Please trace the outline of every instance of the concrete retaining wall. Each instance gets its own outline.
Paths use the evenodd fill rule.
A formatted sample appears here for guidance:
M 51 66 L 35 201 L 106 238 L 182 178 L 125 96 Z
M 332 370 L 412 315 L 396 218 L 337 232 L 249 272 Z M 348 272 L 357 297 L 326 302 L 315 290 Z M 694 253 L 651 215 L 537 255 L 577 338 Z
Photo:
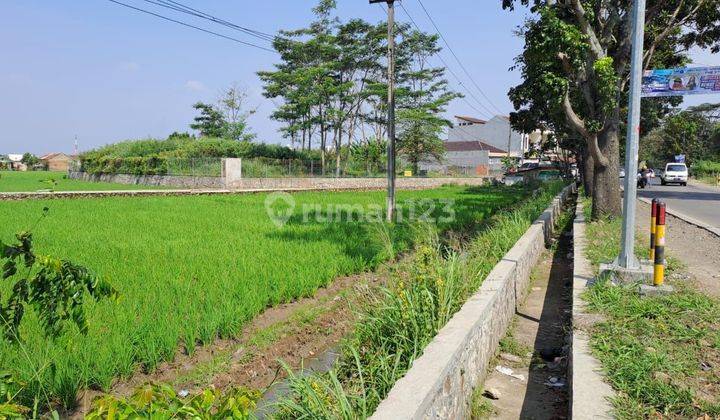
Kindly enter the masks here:
M 478 292 L 470 298 L 426 348 L 422 356 L 416 360 L 407 374 L 396 383 L 387 397 L 373 414 L 372 419 L 451 419 L 468 417 L 473 389 L 485 379 L 488 364 L 495 353 L 500 340 L 505 334 L 517 306 L 527 291 L 531 269 L 536 263 L 554 228 L 554 222 L 561 211 L 562 204 L 574 190 L 574 184 L 562 192 L 494 268 L 484 281 Z
M 381 189 L 387 187 L 387 180 L 383 178 L 309 178 L 248 178 L 238 179 L 225 185 L 229 189 L 358 189 Z M 439 187 L 446 184 L 473 185 L 484 185 L 485 178 L 396 178 L 396 185 L 397 189 L 411 189 Z
M 92 182 L 105 182 L 132 185 L 141 185 L 171 187 L 189 189 L 202 189 L 223 188 L 224 185 L 223 178 L 219 177 L 172 176 L 168 175 L 141 175 L 119 174 L 91 174 L 83 172 L 71 172 L 68 173 L 68 178 Z
M 280 190 L 349 189 L 379 189 L 386 188 L 388 181 L 384 178 L 331 178 L 317 177 L 295 178 L 244 178 L 236 175 L 236 171 L 227 170 L 225 177 L 201 177 L 179 176 L 111 174 L 93 175 L 81 172 L 69 172 L 69 178 L 94 182 L 106 182 L 133 185 L 141 185 L 171 187 L 187 189 L 207 189 L 250 190 Z M 434 188 L 447 184 L 468 185 L 483 185 L 487 178 L 475 177 L 469 178 L 396 178 L 396 185 L 398 189 L 411 189 Z M 234 161 L 240 159 L 226 159 Z

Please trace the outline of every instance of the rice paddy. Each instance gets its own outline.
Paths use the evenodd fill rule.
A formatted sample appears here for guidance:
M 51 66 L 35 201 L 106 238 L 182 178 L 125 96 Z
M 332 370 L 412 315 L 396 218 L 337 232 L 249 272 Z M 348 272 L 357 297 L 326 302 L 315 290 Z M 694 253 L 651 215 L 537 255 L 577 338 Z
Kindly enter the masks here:
M 34 171 L 21 172 L 19 171 L 0 171 L 0 192 L 33 192 L 45 190 L 62 191 L 97 191 L 120 190 L 155 189 L 159 189 L 162 187 L 151 187 L 143 185 L 133 185 L 103 182 L 91 182 L 72 179 L 67 178 L 66 172 Z
M 413 232 L 406 223 L 389 229 L 385 224 L 368 224 L 351 218 L 303 217 L 304 208 L 327 209 L 342 203 L 357 212 L 383 205 L 384 192 L 343 192 L 335 193 L 300 193 L 292 195 L 296 205 L 288 211 L 285 225 L 279 229 L 266 213 L 266 194 L 218 196 L 149 197 L 0 202 L 0 240 L 10 242 L 16 232 L 30 228 L 46 206 L 50 208 L 48 216 L 32 229 L 37 252 L 66 259 L 84 265 L 111 282 L 121 293 L 120 303 L 87 301 L 90 329 L 86 336 L 73 329 L 54 341 L 46 339 L 32 312 L 27 314 L 20 331 L 24 341 L 21 345 L 0 342 L 0 370 L 10 370 L 26 384 L 21 397 L 30 406 L 35 398 L 42 405 L 73 407 L 78 391 L 83 388 L 108 389 L 115 378 L 129 376 L 138 369 L 152 371 L 161 361 L 171 359 L 181 346 L 191 353 L 196 345 L 210 343 L 216 338 L 237 336 L 244 324 L 268 306 L 308 296 L 337 277 L 374 268 L 377 264 L 411 245 Z M 418 203 L 444 213 L 446 199 L 453 199 L 454 218 L 440 222 L 441 230 L 480 223 L 496 211 L 529 195 L 522 187 L 447 187 L 432 190 L 399 192 L 399 204 Z

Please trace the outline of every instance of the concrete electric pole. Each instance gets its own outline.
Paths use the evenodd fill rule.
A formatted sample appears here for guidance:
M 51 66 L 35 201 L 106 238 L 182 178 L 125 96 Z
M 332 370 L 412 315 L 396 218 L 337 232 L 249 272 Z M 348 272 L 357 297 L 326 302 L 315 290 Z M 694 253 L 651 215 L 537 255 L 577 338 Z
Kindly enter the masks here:
M 625 163 L 626 173 L 624 185 L 623 220 L 621 243 L 621 249 L 617 263 L 621 269 L 635 270 L 640 268 L 639 262 L 635 255 L 634 249 L 635 245 L 634 241 L 637 187 L 637 180 L 639 145 L 640 119 L 643 67 L 644 32 L 646 0 L 634 0 L 632 35 L 633 39 L 631 61 L 629 103 Z
M 388 137 L 387 152 L 387 178 L 388 182 L 387 199 L 387 221 L 392 223 L 395 219 L 396 204 L 395 195 L 395 110 L 395 62 L 394 7 L 395 0 L 370 0 L 370 4 L 381 3 L 387 3 L 388 9 L 388 50 L 387 54 L 388 66 L 388 88 L 387 133 Z

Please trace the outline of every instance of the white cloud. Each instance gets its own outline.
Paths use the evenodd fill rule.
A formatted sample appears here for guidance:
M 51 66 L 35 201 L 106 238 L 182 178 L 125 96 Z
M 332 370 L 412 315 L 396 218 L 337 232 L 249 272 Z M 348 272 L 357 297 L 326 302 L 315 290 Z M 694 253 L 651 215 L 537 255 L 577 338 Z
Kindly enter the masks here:
M 185 84 L 185 88 L 188 90 L 195 92 L 199 92 L 206 91 L 207 89 L 205 85 L 201 82 L 196 80 L 188 80 Z
M 134 62 L 122 62 L 119 67 L 122 71 L 129 72 L 133 73 L 138 71 L 140 69 L 140 65 L 138 63 Z

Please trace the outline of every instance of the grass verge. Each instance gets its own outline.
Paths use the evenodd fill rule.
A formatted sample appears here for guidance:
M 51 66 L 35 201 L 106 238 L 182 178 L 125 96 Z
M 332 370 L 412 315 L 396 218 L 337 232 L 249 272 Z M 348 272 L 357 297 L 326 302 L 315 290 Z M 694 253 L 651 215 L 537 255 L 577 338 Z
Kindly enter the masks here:
M 342 346 L 342 355 L 336 368 L 327 374 L 303 376 L 290 373 L 291 395 L 278 404 L 277 418 L 301 418 L 344 419 L 365 418 L 370 416 L 398 379 L 402 377 L 436 334 L 479 286 L 498 261 L 516 242 L 562 188 L 561 183 L 545 184 L 535 197 L 517 205 L 512 210 L 493 215 L 467 246 L 465 253 L 460 254 L 448 248 L 434 231 L 426 225 L 419 234 L 414 258 L 396 272 L 388 286 L 370 298 L 370 306 L 360 309 L 360 319 L 354 332 Z
M 618 394 L 613 400 L 616 417 L 625 419 L 648 418 L 718 418 L 720 414 L 720 302 L 695 291 L 686 284 L 672 279 L 681 277 L 682 265 L 676 260 L 668 258 L 668 279 L 676 289 L 676 293 L 662 297 L 639 297 L 637 285 L 616 285 L 602 280 L 585 293 L 584 298 L 589 303 L 588 310 L 602 314 L 606 320 L 591 327 L 591 344 L 594 354 L 601 362 L 608 379 Z M 619 251 L 620 220 L 602 220 L 587 224 L 587 256 L 593 264 L 611 260 Z M 641 245 L 638 250 L 647 252 Z

